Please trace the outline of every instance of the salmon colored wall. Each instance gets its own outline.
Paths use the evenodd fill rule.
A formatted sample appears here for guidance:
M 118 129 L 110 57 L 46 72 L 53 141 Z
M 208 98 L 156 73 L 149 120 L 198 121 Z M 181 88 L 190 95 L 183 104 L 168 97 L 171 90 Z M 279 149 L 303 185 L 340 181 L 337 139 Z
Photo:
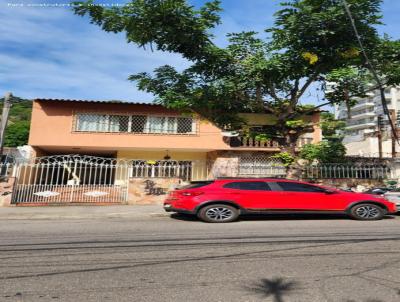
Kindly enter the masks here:
M 322 141 L 322 130 L 320 127 L 320 113 L 318 112 L 319 113 L 314 113 L 312 117 L 312 120 L 314 124 L 314 132 L 312 133 L 313 137 L 313 143 L 317 143 Z
M 95 153 L 96 150 L 126 151 L 134 149 L 160 151 L 166 150 L 204 152 L 215 150 L 239 150 L 239 148 L 231 148 L 223 139 L 220 129 L 211 123 L 203 120 L 197 120 L 197 133 L 192 135 L 140 134 L 118 133 L 73 132 L 73 120 L 75 112 L 96 112 L 122 114 L 133 114 L 143 113 L 174 116 L 180 113 L 158 105 L 111 103 L 101 103 L 73 101 L 47 101 L 35 100 L 33 106 L 29 144 L 36 149 L 44 152 L 58 149 L 60 153 L 63 147 L 66 152 L 73 152 L 77 148 Z M 316 125 L 313 135 L 314 142 L 319 142 L 322 138 L 321 129 Z M 247 118 L 258 121 L 266 116 L 252 115 Z M 241 150 L 267 150 L 264 148 L 240 148 Z M 319 122 L 319 113 L 311 117 L 314 122 Z
M 131 114 L 138 113 L 147 113 L 171 115 L 180 115 L 176 112 L 157 105 L 117 104 L 63 101 L 34 101 L 33 106 L 29 144 L 34 147 L 58 147 L 62 146 L 81 147 L 91 147 L 112 149 L 116 150 L 137 148 L 148 149 L 189 149 L 200 150 L 229 149 L 229 147 L 223 140 L 220 129 L 208 122 L 204 121 L 199 121 L 197 125 L 197 134 L 189 135 L 142 134 L 112 133 L 95 133 L 73 132 L 73 112 L 97 112 Z
M 249 113 L 243 113 L 238 115 L 243 118 L 246 122 L 248 125 L 252 126 L 269 125 L 273 125 L 276 120 L 276 118 L 271 114 L 267 114 Z
M 167 153 L 166 151 L 148 151 L 142 150 L 144 151 L 117 151 L 117 158 L 120 159 L 126 158 L 127 159 L 133 159 L 156 160 L 162 160 Z M 168 150 L 168 153 L 172 160 L 206 160 L 207 156 L 207 152 L 192 152 L 176 151 L 172 151 Z

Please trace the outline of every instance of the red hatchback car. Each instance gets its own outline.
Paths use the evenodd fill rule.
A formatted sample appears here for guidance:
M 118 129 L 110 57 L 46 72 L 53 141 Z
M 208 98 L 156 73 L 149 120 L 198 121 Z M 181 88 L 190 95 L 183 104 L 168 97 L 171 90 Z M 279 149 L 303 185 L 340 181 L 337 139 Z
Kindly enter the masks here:
M 168 212 L 195 214 L 202 220 L 207 222 L 222 223 L 235 221 L 241 214 L 260 213 L 293 213 L 306 212 L 345 213 L 357 220 L 377 220 L 382 219 L 384 215 L 397 212 L 396 205 L 377 195 L 348 192 L 298 181 L 272 178 L 258 179 L 220 179 L 212 181 L 198 181 L 170 192 L 164 203 L 164 209 Z

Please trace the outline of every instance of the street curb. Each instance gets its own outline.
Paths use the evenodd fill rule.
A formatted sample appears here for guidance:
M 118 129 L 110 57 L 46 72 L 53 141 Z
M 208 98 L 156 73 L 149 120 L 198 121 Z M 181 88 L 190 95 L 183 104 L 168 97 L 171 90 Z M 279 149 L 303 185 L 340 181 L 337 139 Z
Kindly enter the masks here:
M 105 218 L 109 219 L 118 218 L 133 218 L 131 219 L 140 218 L 149 218 L 166 217 L 170 217 L 170 214 L 166 213 L 137 213 L 133 215 L 130 213 L 109 213 L 104 215 L 99 214 L 87 215 L 16 215 L 0 216 L 0 220 L 46 220 L 69 219 L 98 219 Z

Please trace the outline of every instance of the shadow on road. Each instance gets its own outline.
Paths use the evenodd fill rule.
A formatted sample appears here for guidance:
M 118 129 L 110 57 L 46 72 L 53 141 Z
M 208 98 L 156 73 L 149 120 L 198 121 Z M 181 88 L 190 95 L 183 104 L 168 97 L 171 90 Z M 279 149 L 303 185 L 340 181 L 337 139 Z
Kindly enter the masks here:
M 274 302 L 284 302 L 284 296 L 289 295 L 294 291 L 298 289 L 298 283 L 293 281 L 286 281 L 282 278 L 278 278 L 268 279 L 264 278 L 266 279 L 262 279 L 260 283 L 258 283 L 251 287 L 247 287 L 246 289 L 251 292 L 256 294 L 261 295 L 266 298 L 271 297 Z
M 298 213 L 294 214 L 260 214 L 246 215 L 240 216 L 239 221 L 255 221 L 259 220 L 272 221 L 285 221 L 308 220 L 353 220 L 346 215 L 342 214 L 311 214 Z M 172 213 L 170 217 L 177 220 L 188 221 L 199 222 L 199 220 L 195 215 L 185 214 Z M 396 216 L 386 216 L 382 219 L 396 219 Z

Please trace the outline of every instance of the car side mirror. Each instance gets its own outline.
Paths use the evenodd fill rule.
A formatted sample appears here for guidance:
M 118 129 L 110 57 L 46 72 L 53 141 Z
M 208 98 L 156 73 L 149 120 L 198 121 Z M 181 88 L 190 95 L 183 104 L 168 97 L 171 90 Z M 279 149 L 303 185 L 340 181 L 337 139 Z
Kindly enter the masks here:
M 338 193 L 334 190 L 325 190 L 325 194 L 333 194 Z

